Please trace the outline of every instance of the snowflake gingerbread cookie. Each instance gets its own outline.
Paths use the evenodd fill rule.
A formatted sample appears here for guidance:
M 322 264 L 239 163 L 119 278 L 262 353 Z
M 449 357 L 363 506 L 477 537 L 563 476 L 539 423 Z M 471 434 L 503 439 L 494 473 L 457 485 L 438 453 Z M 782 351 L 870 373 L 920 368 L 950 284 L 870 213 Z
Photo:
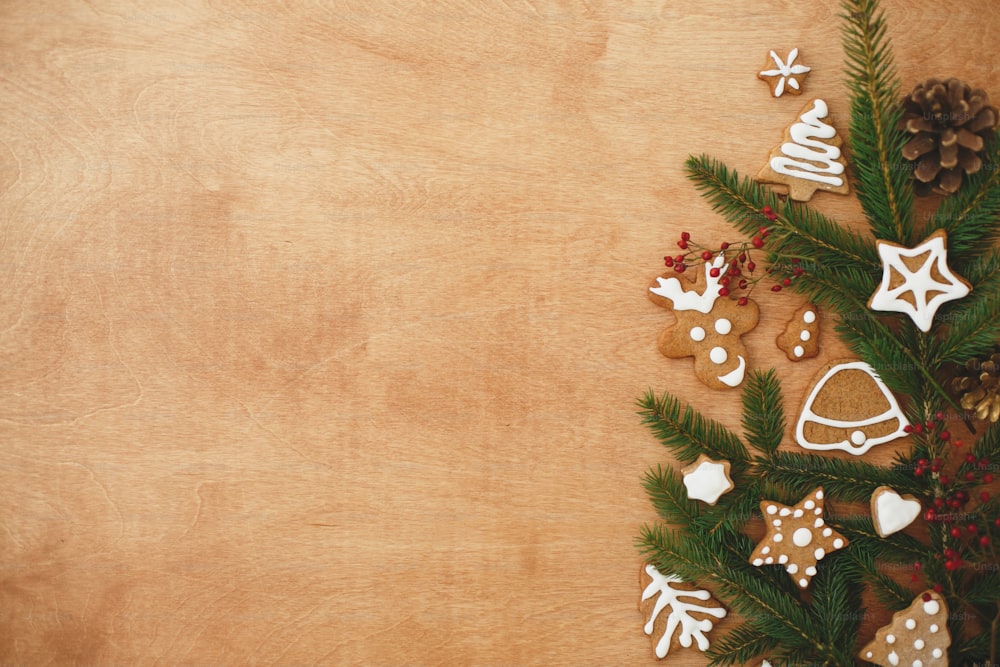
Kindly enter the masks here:
M 834 127 L 823 121 L 829 116 L 828 106 L 823 99 L 814 99 L 807 104 L 800 113 L 799 121 L 791 125 L 785 132 L 785 142 L 773 150 L 767 164 L 757 174 L 757 181 L 786 186 L 789 198 L 798 201 L 808 201 L 817 189 L 847 195 L 850 189 L 846 177 L 846 165 L 840 147 L 842 141 Z
M 886 241 L 877 241 L 877 247 L 883 266 L 882 282 L 869 301 L 869 307 L 877 311 L 906 313 L 923 333 L 930 331 L 937 309 L 946 302 L 963 298 L 970 293 L 971 287 L 969 283 L 952 272 L 947 263 L 947 233 L 943 230 L 938 230 L 913 249 Z
M 701 652 L 706 651 L 711 646 L 706 635 L 715 625 L 711 618 L 720 619 L 726 617 L 727 611 L 706 590 L 693 590 L 678 576 L 661 574 L 653 565 L 647 564 L 640 569 L 640 587 L 642 591 L 639 607 L 644 617 L 649 617 L 644 626 L 644 632 L 651 637 L 656 657 L 661 659 L 667 656 L 671 650 L 679 647 L 690 648 L 694 643 Z
M 758 73 L 757 77 L 766 82 L 770 86 L 773 97 L 777 98 L 787 91 L 789 94 L 798 95 L 802 92 L 801 86 L 806 74 L 812 70 L 808 67 L 800 64 L 794 64 L 799 52 L 798 48 L 793 48 L 788 55 L 787 61 L 783 61 L 774 50 L 769 52 L 769 56 L 764 66 L 766 69 Z
M 817 573 L 817 564 L 829 553 L 847 546 L 848 540 L 842 535 L 825 524 L 823 516 L 824 506 L 824 493 L 822 488 L 818 488 L 797 504 L 790 507 L 773 501 L 765 500 L 760 505 L 767 531 L 750 556 L 750 563 L 755 566 L 776 564 L 784 566 L 785 570 L 801 588 L 806 588 Z
M 862 648 L 858 656 L 864 660 L 885 667 L 948 667 L 947 649 L 952 642 L 947 627 L 948 611 L 944 598 L 930 589 L 917 597 L 908 608 L 894 614 L 890 624 L 878 630 L 874 639 Z
M 725 389 L 739 386 L 745 378 L 747 367 L 747 351 L 740 337 L 757 326 L 759 315 L 758 305 L 752 300 L 741 307 L 736 301 L 720 296 L 721 281 L 729 267 L 721 252 L 713 261 L 705 263 L 702 270 L 697 271 L 694 284 L 675 275 L 659 276 L 649 290 L 649 296 L 654 303 L 673 311 L 677 319 L 676 324 L 664 330 L 659 336 L 658 347 L 661 353 L 668 358 L 694 357 L 696 376 L 710 388 Z

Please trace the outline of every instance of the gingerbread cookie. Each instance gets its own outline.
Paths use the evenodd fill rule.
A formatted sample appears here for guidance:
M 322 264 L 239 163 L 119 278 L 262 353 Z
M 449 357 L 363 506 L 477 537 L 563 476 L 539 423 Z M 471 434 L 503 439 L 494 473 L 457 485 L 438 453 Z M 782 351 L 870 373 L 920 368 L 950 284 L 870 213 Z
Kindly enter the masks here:
M 814 304 L 806 304 L 796 311 L 776 341 L 777 347 L 785 352 L 790 361 L 797 361 L 818 356 L 819 320 L 819 310 Z
M 926 332 L 930 330 L 937 309 L 946 302 L 963 298 L 971 292 L 971 285 L 951 271 L 947 264 L 947 232 L 939 229 L 916 247 L 910 248 L 886 241 L 877 241 L 878 252 L 883 264 L 882 282 L 869 301 L 869 307 L 874 310 L 908 314 L 920 331 Z
M 773 49 L 764 64 L 764 70 L 758 73 L 758 78 L 768 83 L 773 97 L 778 98 L 785 92 L 798 96 L 802 91 L 801 87 L 806 75 L 812 69 L 800 64 L 793 64 L 799 54 L 798 48 L 793 48 L 788 56 L 787 62 L 783 62 Z
M 865 454 L 871 447 L 905 436 L 906 419 L 895 398 L 871 366 L 861 361 L 842 361 L 830 364 L 820 371 L 819 378 L 808 394 L 796 425 L 795 440 L 803 448 L 815 450 L 842 450 L 857 455 Z
M 930 589 L 917 597 L 908 608 L 894 614 L 891 623 L 877 631 L 874 639 L 862 648 L 858 656 L 864 660 L 885 667 L 946 667 L 948 663 L 947 649 L 952 642 L 947 627 L 948 611 L 944 598 Z
M 882 537 L 886 537 L 907 527 L 920 515 L 922 507 L 920 502 L 913 496 L 908 494 L 902 496 L 888 486 L 880 486 L 873 493 L 870 503 L 874 526 L 878 534 Z
M 695 270 L 696 278 L 694 284 L 676 275 L 666 274 L 659 277 L 649 291 L 651 301 L 676 313 L 677 323 L 660 333 L 658 344 L 660 352 L 668 358 L 695 357 L 695 375 L 710 388 L 723 389 L 739 386 L 745 380 L 747 351 L 739 337 L 756 327 L 759 317 L 759 309 L 755 302 L 749 301 L 743 307 L 733 300 L 719 296 L 720 282 L 729 267 L 721 253 L 714 261 L 704 263 L 703 270 Z
M 759 504 L 767 531 L 750 556 L 751 565 L 758 566 L 776 564 L 783 565 L 790 576 L 802 588 L 806 588 L 817 572 L 816 565 L 829 553 L 844 547 L 849 543 L 845 537 L 825 524 L 823 517 L 824 501 L 823 488 L 818 488 L 797 504 L 791 507 L 772 501 L 765 500 Z
M 690 648 L 695 642 L 699 651 L 706 651 L 710 644 L 705 634 L 715 626 L 711 618 L 720 619 L 728 614 L 723 606 L 711 597 L 708 591 L 696 589 L 675 575 L 663 575 L 654 566 L 647 564 L 640 569 L 640 587 L 642 591 L 639 606 L 644 618 L 649 618 L 644 627 L 645 634 L 650 635 L 656 657 L 661 659 L 679 647 Z
M 692 500 L 700 500 L 714 506 L 720 497 L 736 487 L 729 475 L 730 469 L 730 463 L 726 461 L 717 462 L 702 453 L 694 463 L 682 469 L 683 481 L 687 491 L 688 498 Z
M 803 108 L 798 121 L 785 130 L 785 142 L 773 150 L 767 164 L 757 173 L 757 181 L 785 186 L 789 197 L 797 201 L 808 201 L 817 190 L 846 194 L 850 191 L 846 176 L 846 164 L 839 147 L 843 143 L 833 127 L 821 120 L 829 116 L 827 104 L 821 99 L 814 99 Z

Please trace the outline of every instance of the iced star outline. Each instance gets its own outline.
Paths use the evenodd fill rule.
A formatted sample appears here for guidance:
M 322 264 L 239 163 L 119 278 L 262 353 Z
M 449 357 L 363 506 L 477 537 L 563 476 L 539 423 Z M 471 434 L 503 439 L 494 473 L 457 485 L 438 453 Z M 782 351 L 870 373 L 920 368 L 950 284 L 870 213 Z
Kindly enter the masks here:
M 755 566 L 776 564 L 783 566 L 800 588 L 806 588 L 815 574 L 816 565 L 825 556 L 848 545 L 848 539 L 824 522 L 824 492 L 822 487 L 818 487 L 792 507 L 775 501 L 763 500 L 760 504 L 760 510 L 765 522 L 766 532 L 749 557 L 749 562 Z M 812 539 L 805 555 L 793 563 L 785 552 L 795 533 L 800 527 L 820 532 L 820 537 Z M 819 559 L 815 555 L 817 547 L 823 551 Z M 800 550 L 793 546 L 791 550 Z
M 939 230 L 912 249 L 887 241 L 877 241 L 878 252 L 883 264 L 882 282 L 869 301 L 869 308 L 880 311 L 902 313 L 908 315 L 922 332 L 929 332 L 937 309 L 946 302 L 963 298 L 971 292 L 967 283 L 953 273 L 947 264 L 947 233 L 943 230 Z M 929 255 L 917 271 L 912 271 L 903 263 L 903 258 L 914 258 L 924 254 Z M 903 277 L 903 283 L 895 288 L 890 288 L 893 269 Z M 933 279 L 931 273 L 934 268 L 949 282 L 943 284 Z M 900 297 L 908 292 L 912 292 L 916 307 Z M 928 300 L 927 293 L 932 291 L 939 292 Z
M 793 76 L 810 72 L 812 68 L 802 65 L 792 65 L 798 54 L 798 48 L 796 47 L 789 52 L 787 63 L 783 62 L 776 52 L 771 49 L 770 56 L 778 68 L 759 72 L 759 77 L 781 77 L 774 89 L 773 96 L 777 98 L 784 93 L 786 79 L 789 86 L 797 90 L 799 89 L 799 83 Z

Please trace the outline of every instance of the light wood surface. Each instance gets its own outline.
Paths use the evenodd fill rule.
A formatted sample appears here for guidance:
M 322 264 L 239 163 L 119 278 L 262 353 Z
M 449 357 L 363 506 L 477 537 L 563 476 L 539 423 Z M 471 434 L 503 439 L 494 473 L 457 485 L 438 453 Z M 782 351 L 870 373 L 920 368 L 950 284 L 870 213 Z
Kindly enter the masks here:
M 805 94 L 825 97 L 842 132 L 847 114 L 835 3 L 818 1 L 580 2 L 449 0 L 314 2 L 6 0 L 0 7 L 0 478 L 0 663 L 15 665 L 653 665 L 637 607 L 639 558 L 632 539 L 654 515 L 639 486 L 646 467 L 670 460 L 634 416 L 636 398 L 648 388 L 673 390 L 732 427 L 738 427 L 738 393 L 706 390 L 694 380 L 690 362 L 660 358 L 655 338 L 673 317 L 647 300 L 645 288 L 682 229 L 709 243 L 735 236 L 682 177 L 683 158 L 703 151 L 753 174 L 807 98 L 772 99 L 756 75 L 769 49 L 799 48 L 812 71 Z M 931 75 L 956 75 L 1000 94 L 999 18 L 992 0 L 887 0 L 903 85 Z M 792 406 L 819 365 L 839 352 L 828 320 L 822 357 L 792 366 L 773 345 L 797 299 L 766 296 L 760 327 L 745 339 L 757 366 L 779 366 Z M 856 200 L 820 193 L 813 203 L 852 225 L 861 222 Z M 691 654 L 670 664 L 702 664 Z

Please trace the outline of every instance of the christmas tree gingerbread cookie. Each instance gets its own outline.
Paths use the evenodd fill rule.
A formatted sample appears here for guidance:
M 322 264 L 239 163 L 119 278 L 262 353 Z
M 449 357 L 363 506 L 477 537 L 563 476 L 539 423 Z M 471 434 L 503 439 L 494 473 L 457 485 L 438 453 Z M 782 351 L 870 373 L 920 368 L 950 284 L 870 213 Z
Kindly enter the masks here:
M 677 319 L 676 324 L 664 330 L 659 337 L 658 346 L 661 353 L 668 358 L 694 357 L 696 376 L 710 388 L 725 389 L 739 386 L 744 380 L 747 369 L 747 351 L 740 337 L 757 326 L 759 315 L 758 305 L 751 300 L 742 306 L 732 299 L 720 297 L 721 280 L 729 267 L 721 253 L 718 257 L 695 271 L 697 280 L 693 283 L 676 275 L 659 276 L 649 290 L 649 296 L 656 304 L 673 311 Z
M 808 201 L 817 189 L 846 195 L 850 191 L 846 176 L 846 163 L 840 149 L 842 142 L 834 127 L 823 121 L 829 116 L 828 106 L 823 99 L 814 99 L 803 108 L 798 122 L 791 125 L 785 132 L 785 142 L 773 150 L 767 164 L 757 174 L 757 181 L 785 186 L 790 198 L 797 201 Z
M 886 667 L 946 667 L 948 663 L 947 650 L 951 643 L 951 638 L 947 628 L 948 610 L 943 598 L 929 589 L 916 598 L 909 607 L 894 614 L 890 624 L 878 630 L 874 639 L 863 648 L 858 655 L 865 661 Z
M 818 342 L 819 336 L 819 309 L 813 304 L 806 304 L 797 310 L 787 324 L 783 332 L 777 338 L 776 343 L 778 348 L 785 352 L 790 361 L 800 361 L 804 359 L 816 357 L 819 352 Z

